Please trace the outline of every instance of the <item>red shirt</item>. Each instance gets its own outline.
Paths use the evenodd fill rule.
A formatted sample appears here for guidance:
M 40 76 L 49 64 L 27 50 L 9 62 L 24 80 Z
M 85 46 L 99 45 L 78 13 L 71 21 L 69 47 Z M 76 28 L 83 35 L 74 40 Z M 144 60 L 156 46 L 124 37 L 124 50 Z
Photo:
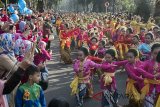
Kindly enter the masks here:
M 127 35 L 125 39 L 125 43 L 130 44 L 131 44 L 133 35 L 131 34 L 129 35 Z
M 124 43 L 125 39 L 124 35 L 119 35 L 118 38 L 118 42 L 123 43 Z
M 95 45 L 91 45 L 90 48 L 90 50 L 97 50 L 98 49 L 98 45 L 96 43 Z
M 145 40 L 145 33 L 144 35 L 143 33 L 139 35 L 141 42 L 143 42 L 144 44 Z
M 89 59 L 95 62 L 100 63 L 102 62 L 102 59 L 97 57 L 92 56 L 88 56 L 87 59 Z

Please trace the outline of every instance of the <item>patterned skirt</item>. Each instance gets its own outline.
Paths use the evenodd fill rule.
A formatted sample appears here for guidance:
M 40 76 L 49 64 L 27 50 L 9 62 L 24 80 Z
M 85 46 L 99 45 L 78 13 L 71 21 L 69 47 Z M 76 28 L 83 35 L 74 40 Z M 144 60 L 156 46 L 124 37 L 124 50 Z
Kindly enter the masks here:
M 72 62 L 71 56 L 70 53 L 71 53 L 69 48 L 64 48 L 66 49 L 62 49 L 60 50 L 61 56 L 62 61 L 63 60 L 65 64 L 71 64 Z
M 146 96 L 144 100 L 144 107 L 154 107 L 155 103 L 156 95 L 156 91 L 154 87 L 152 94 L 151 92 L 151 94 Z
M 101 103 L 102 107 L 119 107 L 117 105 L 118 99 L 118 95 L 117 91 L 116 91 L 109 89 L 105 89 L 102 94 L 102 102 Z

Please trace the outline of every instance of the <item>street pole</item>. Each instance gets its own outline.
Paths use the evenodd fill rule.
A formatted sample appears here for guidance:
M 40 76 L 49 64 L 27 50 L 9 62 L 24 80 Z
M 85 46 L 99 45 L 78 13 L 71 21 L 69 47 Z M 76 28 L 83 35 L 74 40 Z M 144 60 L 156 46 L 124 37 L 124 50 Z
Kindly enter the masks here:
M 115 0 L 113 0 L 113 15 L 115 12 Z
M 106 13 L 108 12 L 108 8 L 109 4 L 108 2 L 105 3 Z
M 87 8 L 86 1 L 86 0 L 85 1 L 85 13 L 87 11 L 86 6 Z
M 5 2 L 5 9 L 7 15 L 7 0 Z
M 106 5 L 106 14 L 108 11 L 108 7 Z

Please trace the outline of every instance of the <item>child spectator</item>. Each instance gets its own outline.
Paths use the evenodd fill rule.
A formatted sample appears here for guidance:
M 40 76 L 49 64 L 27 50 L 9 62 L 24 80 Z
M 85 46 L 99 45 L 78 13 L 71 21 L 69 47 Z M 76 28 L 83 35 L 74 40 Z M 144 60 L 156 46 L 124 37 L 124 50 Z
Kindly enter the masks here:
M 39 53 L 36 54 L 34 58 L 34 64 L 36 65 L 40 65 L 38 64 L 43 63 L 47 60 L 50 60 L 51 58 L 51 56 L 52 52 L 48 53 L 48 51 L 46 51 L 45 47 L 46 49 L 46 43 L 44 41 L 40 41 L 38 45 L 38 47 Z
M 27 76 L 28 74 L 28 79 L 27 83 L 22 84 L 18 89 L 16 94 L 15 101 L 15 107 L 25 107 L 23 106 L 28 107 L 46 107 L 46 103 L 45 99 L 44 94 L 40 86 L 37 84 L 40 80 L 40 73 L 37 67 L 33 65 L 29 66 L 26 70 Z

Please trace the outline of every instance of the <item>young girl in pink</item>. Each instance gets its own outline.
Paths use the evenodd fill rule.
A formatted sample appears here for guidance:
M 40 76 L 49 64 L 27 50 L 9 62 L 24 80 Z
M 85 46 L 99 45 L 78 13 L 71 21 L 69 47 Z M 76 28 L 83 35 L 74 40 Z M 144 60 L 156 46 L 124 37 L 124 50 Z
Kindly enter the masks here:
M 147 72 L 142 69 L 143 64 L 144 63 L 139 60 L 139 51 L 135 49 L 129 49 L 129 50 L 127 54 L 128 63 L 125 65 L 125 69 L 127 73 L 128 76 L 126 89 L 126 93 L 129 99 L 129 103 L 128 107 L 142 107 L 142 103 L 140 103 L 141 97 L 141 90 L 143 86 L 143 83 L 144 79 L 142 78 L 146 77 L 144 78 L 154 79 L 154 75 L 151 74 Z
M 130 47 L 130 48 L 134 48 L 137 49 L 139 47 L 140 43 L 140 39 L 138 35 L 136 35 L 132 37 L 132 41 Z
M 145 79 L 144 84 L 145 82 L 145 85 L 142 90 L 142 94 L 146 95 L 146 97 L 144 99 L 144 107 L 158 107 L 160 106 L 156 106 L 160 103 L 159 100 L 156 99 L 159 98 L 160 88 L 160 63 L 158 62 L 157 62 L 156 58 L 159 51 L 160 53 L 160 44 L 154 44 L 151 48 L 151 56 L 150 60 L 144 62 L 143 67 L 144 70 L 151 74 L 156 76 L 156 78 L 152 79 Z
M 98 45 L 98 48 L 96 52 L 96 56 L 100 58 L 104 58 L 106 49 L 105 48 L 105 41 L 100 41 Z
M 127 60 L 123 61 L 114 61 L 115 57 L 116 57 L 116 53 L 114 49 L 110 49 L 106 51 L 105 54 L 105 62 L 103 63 L 101 67 L 102 69 L 103 75 L 102 73 L 101 82 L 101 89 L 103 90 L 102 97 L 102 105 L 101 107 L 109 106 L 113 107 L 111 106 L 117 106 L 117 102 L 118 96 L 116 89 L 115 73 L 116 70 L 120 67 L 125 65 L 125 63 L 126 65 L 128 61 Z
M 89 44 L 89 48 L 91 56 L 95 56 L 96 52 L 96 51 L 98 48 L 98 39 L 96 37 L 92 37 L 90 40 L 91 42 Z
M 50 60 L 51 58 L 51 56 L 52 52 L 49 53 L 46 49 L 46 43 L 44 41 L 40 41 L 38 45 L 38 47 L 39 53 L 35 54 L 34 59 L 34 63 L 35 65 L 39 65 L 41 63 L 45 63 L 46 60 Z
M 78 56 L 76 60 L 74 62 L 73 68 L 75 73 L 75 77 L 73 81 L 70 86 L 72 89 L 72 94 L 76 94 L 77 106 L 80 107 L 83 105 L 83 99 L 88 91 L 90 95 L 94 92 L 92 92 L 91 77 L 91 68 L 100 68 L 101 66 L 101 64 L 97 64 L 92 61 L 89 59 L 88 58 L 89 52 L 87 48 L 82 47 L 78 52 Z
M 41 85 L 43 90 L 46 90 L 48 86 L 48 70 L 45 63 L 46 63 L 46 61 L 51 59 L 52 52 L 50 50 L 50 54 L 46 49 L 46 43 L 44 41 L 40 41 L 38 45 L 38 53 L 36 53 L 34 57 L 34 61 L 33 61 L 35 65 L 39 66 L 41 70 L 41 80 L 39 84 Z

